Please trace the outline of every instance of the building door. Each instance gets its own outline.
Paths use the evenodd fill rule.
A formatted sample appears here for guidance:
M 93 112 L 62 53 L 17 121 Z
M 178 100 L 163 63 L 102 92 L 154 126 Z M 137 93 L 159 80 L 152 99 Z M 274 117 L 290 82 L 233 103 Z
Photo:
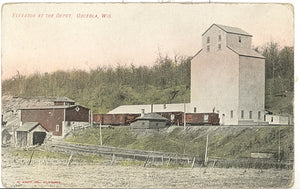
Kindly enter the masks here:
M 33 135 L 33 145 L 39 145 L 43 144 L 44 140 L 46 136 L 46 132 L 34 132 Z

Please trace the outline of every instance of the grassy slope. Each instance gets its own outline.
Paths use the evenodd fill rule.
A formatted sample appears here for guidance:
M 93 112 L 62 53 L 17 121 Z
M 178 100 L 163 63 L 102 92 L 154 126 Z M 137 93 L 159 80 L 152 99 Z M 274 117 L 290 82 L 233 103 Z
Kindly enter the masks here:
M 251 152 L 278 152 L 279 136 L 279 130 L 280 132 L 280 141 L 282 157 L 284 159 L 293 159 L 293 127 L 210 127 L 201 127 L 196 128 L 190 127 L 184 134 L 182 128 L 169 129 L 169 132 L 163 131 L 159 134 L 143 137 L 132 132 L 127 128 L 123 128 L 119 127 L 114 129 L 103 129 L 102 132 L 104 145 L 119 147 L 124 147 L 137 149 L 161 151 L 166 152 L 171 152 L 191 155 L 196 156 L 204 157 L 206 137 L 209 133 L 209 157 L 214 158 L 236 158 L 249 157 Z M 99 128 L 91 128 L 82 131 L 73 136 L 68 137 L 65 141 L 87 144 L 99 145 Z

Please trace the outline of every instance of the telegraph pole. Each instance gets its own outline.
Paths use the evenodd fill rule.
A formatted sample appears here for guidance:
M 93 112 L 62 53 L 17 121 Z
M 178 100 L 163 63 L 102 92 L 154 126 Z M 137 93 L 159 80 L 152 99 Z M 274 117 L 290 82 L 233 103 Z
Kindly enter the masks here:
M 186 129 L 186 108 L 185 99 L 184 102 L 184 132 Z
M 99 128 L 100 140 L 100 144 L 102 147 L 102 122 L 101 124 L 102 120 L 101 118 Z
M 280 151 L 281 153 L 281 149 L 280 142 L 281 144 L 280 139 L 280 126 L 279 128 L 279 137 L 278 135 L 279 139 L 278 150 L 278 163 L 280 161 L 281 157 L 280 158 L 281 154 Z
M 205 165 L 207 165 L 208 159 L 208 139 L 209 135 L 207 133 L 206 143 L 205 156 Z

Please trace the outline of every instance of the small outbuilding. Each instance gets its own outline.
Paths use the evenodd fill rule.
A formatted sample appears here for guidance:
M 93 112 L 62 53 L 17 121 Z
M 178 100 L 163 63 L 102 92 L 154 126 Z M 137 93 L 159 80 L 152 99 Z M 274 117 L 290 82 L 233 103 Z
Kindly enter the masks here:
M 170 120 L 156 113 L 148 113 L 143 115 L 143 114 L 139 117 L 137 117 L 135 122 L 131 123 L 131 127 L 134 129 L 155 129 L 164 128 L 170 125 Z
M 266 115 L 265 116 L 265 121 L 269 123 L 269 125 L 288 125 L 292 124 L 290 122 L 290 118 L 288 116 L 276 115 L 268 114 Z
M 20 147 L 24 147 L 34 145 L 38 145 L 43 144 L 45 139 L 48 132 L 40 123 L 36 122 L 24 122 L 21 127 L 19 127 L 16 131 L 16 138 L 17 146 Z

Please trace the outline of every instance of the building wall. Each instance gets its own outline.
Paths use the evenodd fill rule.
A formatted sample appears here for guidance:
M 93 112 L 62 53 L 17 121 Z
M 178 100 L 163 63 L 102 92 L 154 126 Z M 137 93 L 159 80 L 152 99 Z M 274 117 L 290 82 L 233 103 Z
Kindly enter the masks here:
M 46 128 L 49 132 L 53 132 L 53 135 L 56 136 L 61 136 L 62 134 L 62 124 L 64 117 L 64 109 L 50 109 L 30 110 L 28 109 L 24 110 L 25 109 L 21 110 L 21 122 L 38 122 Z M 58 125 L 59 130 L 57 131 L 56 129 L 56 125 Z
M 130 124 L 131 127 L 135 129 L 148 129 L 150 124 L 149 121 L 150 120 L 138 120 Z
M 47 131 L 40 125 L 39 125 L 31 131 L 30 132 L 26 131 L 18 131 L 16 132 L 17 144 L 18 147 L 24 147 L 33 145 L 33 136 L 34 132 L 43 132 L 47 133 Z
M 17 131 L 16 134 L 17 147 L 23 147 L 28 146 L 30 142 L 28 138 L 28 132 L 26 131 Z
M 149 123 L 149 127 L 150 129 L 154 129 L 165 128 L 166 126 L 166 121 L 154 120 L 150 120 Z
M 263 121 L 264 117 L 265 97 L 265 60 L 260 58 L 248 57 L 240 56 L 240 63 L 239 70 L 240 74 L 239 79 L 239 119 L 243 120 L 249 120 L 251 119 L 255 121 Z M 242 119 L 241 114 L 242 109 L 244 112 L 244 116 Z M 250 116 L 250 110 L 252 113 L 252 119 Z M 260 119 L 258 115 L 260 111 Z
M 266 118 L 265 122 L 266 121 L 271 125 L 288 125 L 289 123 L 289 117 L 285 116 L 273 115 L 266 115 L 265 118 L 266 116 L 265 120 Z
M 214 109 L 216 113 L 219 113 L 220 119 L 220 124 L 225 124 L 229 125 L 238 123 L 238 118 L 235 116 L 232 118 L 230 117 L 231 111 L 234 111 L 233 115 L 236 115 L 238 111 L 238 94 L 239 90 L 238 86 L 239 82 L 239 55 L 238 55 L 226 47 L 224 47 L 220 50 L 207 52 L 204 48 L 191 62 L 191 103 L 189 106 L 189 112 L 195 112 L 194 110 L 196 107 L 196 113 L 200 113 L 213 112 Z M 208 30 L 207 34 L 211 33 Z
M 70 121 L 85 122 L 89 122 L 89 109 L 85 108 L 81 106 L 74 106 L 76 107 L 67 108 L 66 111 L 66 121 Z M 76 108 L 78 107 L 79 109 Z
M 248 119 L 255 121 L 263 121 L 264 107 L 265 102 L 264 98 L 265 92 L 265 70 L 264 59 L 251 57 L 240 56 L 227 47 L 233 48 L 251 49 L 252 37 L 246 35 L 227 33 L 218 27 L 214 25 L 202 36 L 202 50 L 191 60 L 191 101 L 188 112 L 202 113 L 209 112 L 215 112 L 219 114 L 220 122 L 221 125 L 234 125 L 238 124 L 240 119 Z M 241 113 L 242 109 L 244 116 L 242 118 Z M 260 111 L 260 119 L 258 120 L 259 114 Z
M 226 45 L 226 40 L 227 40 L 226 36 L 226 32 L 225 32 L 215 25 L 211 27 L 210 30 L 205 33 L 202 37 L 202 51 L 207 51 L 207 46 L 209 46 L 210 50 L 210 52 L 214 52 L 218 51 L 218 44 L 221 44 L 221 49 L 225 47 Z M 219 40 L 219 35 L 221 36 L 221 40 Z M 208 40 L 208 36 L 209 38 L 209 43 Z
M 252 37 L 243 35 L 234 34 L 228 33 L 227 36 L 227 45 L 231 47 L 245 48 L 250 49 L 251 49 Z M 241 40 L 241 42 L 239 42 L 239 37 Z

